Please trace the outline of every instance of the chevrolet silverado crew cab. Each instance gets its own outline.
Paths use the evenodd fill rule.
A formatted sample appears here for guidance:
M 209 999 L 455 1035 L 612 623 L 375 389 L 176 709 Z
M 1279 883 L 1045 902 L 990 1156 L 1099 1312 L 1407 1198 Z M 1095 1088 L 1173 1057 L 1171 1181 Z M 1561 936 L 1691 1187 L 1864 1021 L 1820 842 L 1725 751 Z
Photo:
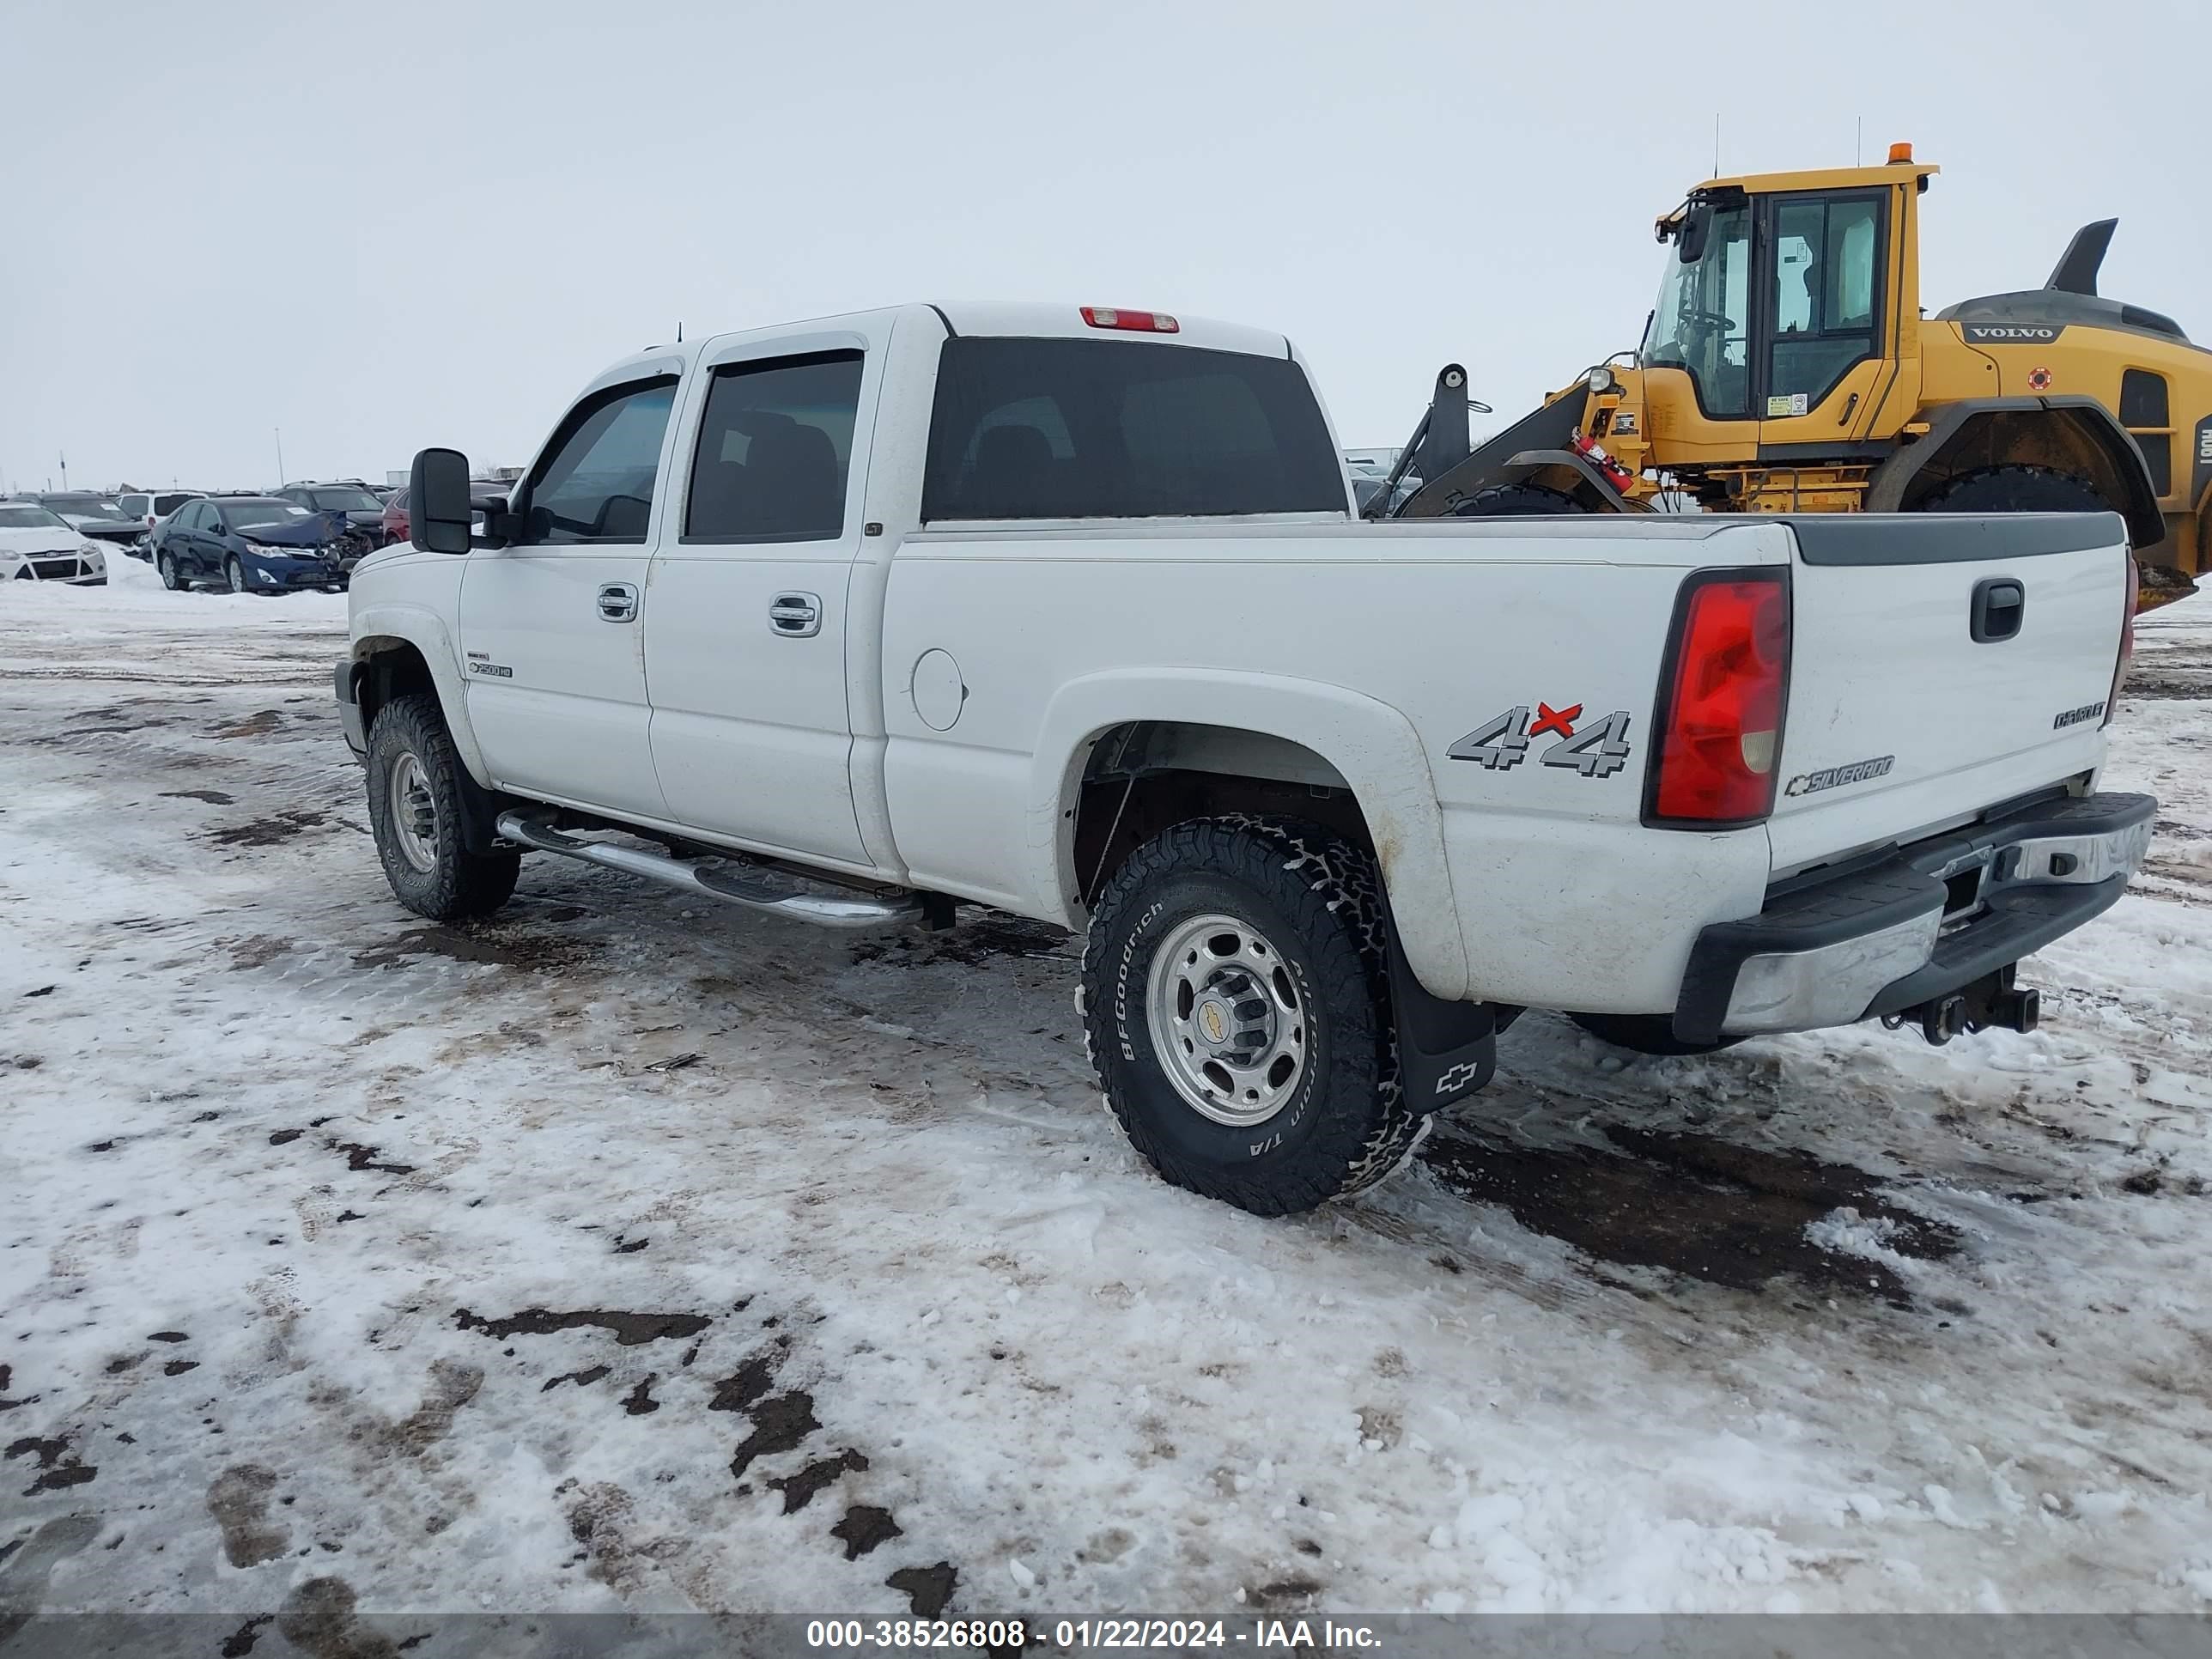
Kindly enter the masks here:
M 389 881 L 404 905 L 438 920 L 489 913 L 508 897 L 526 852 L 583 860 L 746 908 L 837 927 L 950 923 L 963 902 L 1086 931 L 1082 1016 L 1107 1103 L 1166 1180 L 1266 1214 L 1302 1209 L 1379 1179 L 1407 1154 L 1430 1115 L 1490 1078 L 1497 1034 L 1528 1006 L 1565 1011 L 1608 1040 L 1669 1054 L 1880 1017 L 1943 1042 L 1964 1029 L 2033 1026 L 2038 1005 L 2014 964 L 2113 903 L 2146 848 L 2154 801 L 2095 790 L 2132 610 L 2130 551 L 2114 516 L 1591 516 L 1360 522 L 1331 425 L 1295 348 L 1260 329 L 1100 307 L 917 305 L 653 348 L 599 374 L 474 534 L 468 462 L 451 449 L 418 454 L 410 485 L 410 538 L 358 567 L 336 691 Z

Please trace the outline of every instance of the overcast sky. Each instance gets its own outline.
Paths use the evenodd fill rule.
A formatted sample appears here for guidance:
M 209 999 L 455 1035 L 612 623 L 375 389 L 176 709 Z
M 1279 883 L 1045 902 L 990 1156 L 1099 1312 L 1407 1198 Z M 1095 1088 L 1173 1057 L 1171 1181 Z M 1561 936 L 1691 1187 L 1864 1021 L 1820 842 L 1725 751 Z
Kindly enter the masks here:
M 1401 441 L 1440 362 L 1461 358 L 1502 419 L 1639 335 L 1661 270 L 1650 222 L 1712 169 L 1716 113 L 1723 172 L 1850 164 L 1859 117 L 1869 161 L 1901 137 L 1945 168 L 1925 203 L 1924 301 L 2039 285 L 2081 222 L 2121 216 L 2103 287 L 2212 337 L 2212 186 L 2206 184 L 2212 4 L 2201 0 L 1984 3 L 1376 5 L 824 0 L 325 5 L 0 1 L 0 476 L 11 489 L 70 482 L 263 487 L 289 477 L 383 476 L 425 443 L 454 443 L 483 465 L 524 463 L 575 390 L 609 359 L 655 341 L 912 300 L 957 296 L 1113 303 L 1214 315 L 1283 329 L 1308 352 L 1346 444 Z

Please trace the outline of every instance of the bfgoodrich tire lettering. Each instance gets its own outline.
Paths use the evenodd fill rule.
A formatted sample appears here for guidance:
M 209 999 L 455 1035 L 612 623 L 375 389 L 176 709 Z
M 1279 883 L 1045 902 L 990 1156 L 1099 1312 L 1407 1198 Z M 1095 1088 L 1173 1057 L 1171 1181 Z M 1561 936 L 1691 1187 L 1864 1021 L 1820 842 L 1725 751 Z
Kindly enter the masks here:
M 369 738 L 366 768 L 369 817 L 383 866 L 396 896 L 411 911 L 435 921 L 450 921 L 488 914 L 501 906 L 513 893 L 520 867 L 519 853 L 470 854 L 461 842 L 461 766 L 435 699 L 425 693 L 396 698 L 378 712 Z M 396 813 L 410 813 L 404 826 Z M 406 799 L 395 807 L 395 792 Z
M 1087 1043 L 1109 1107 L 1139 1153 L 1170 1183 L 1265 1216 L 1299 1212 L 1370 1185 L 1393 1170 L 1417 1139 L 1425 1118 L 1403 1098 L 1388 988 L 1386 941 L 1379 885 L 1369 855 L 1333 832 L 1297 821 L 1237 816 L 1182 823 L 1135 850 L 1101 895 L 1085 945 L 1083 1003 Z M 1279 957 L 1291 994 L 1280 1005 L 1301 1020 L 1304 1074 L 1272 1115 L 1249 1125 L 1217 1121 L 1190 1104 L 1157 1051 L 1147 1003 L 1160 947 L 1196 917 L 1231 916 L 1266 939 Z

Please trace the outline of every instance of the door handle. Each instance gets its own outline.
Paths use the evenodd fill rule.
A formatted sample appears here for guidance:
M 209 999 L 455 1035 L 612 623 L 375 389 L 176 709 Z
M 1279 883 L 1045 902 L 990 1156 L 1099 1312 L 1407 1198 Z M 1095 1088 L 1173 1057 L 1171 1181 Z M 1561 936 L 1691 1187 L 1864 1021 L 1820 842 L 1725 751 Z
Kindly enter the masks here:
M 769 613 L 771 631 L 780 636 L 796 638 L 811 637 L 819 635 L 822 624 L 822 602 L 817 595 L 799 592 L 778 592 L 772 598 Z
M 602 584 L 598 590 L 597 601 L 599 614 L 602 620 L 611 623 L 625 623 L 634 620 L 637 615 L 639 601 L 638 589 L 635 585 L 627 583 Z

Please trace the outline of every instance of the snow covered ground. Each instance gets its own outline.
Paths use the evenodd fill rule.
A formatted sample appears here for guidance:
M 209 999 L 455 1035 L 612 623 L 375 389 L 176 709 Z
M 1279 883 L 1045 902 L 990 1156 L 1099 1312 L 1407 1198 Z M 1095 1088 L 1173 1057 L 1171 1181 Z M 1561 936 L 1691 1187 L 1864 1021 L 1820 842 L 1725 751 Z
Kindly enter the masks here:
M 2110 916 L 2030 964 L 2045 1026 L 1932 1048 L 1878 1029 L 1753 1042 L 1705 1061 L 1624 1060 L 1547 1015 L 1510 1032 L 1498 1085 L 1440 1126 L 1417 1164 L 1362 1200 L 1291 1222 L 1261 1222 L 1152 1180 L 1099 1109 L 1072 1010 L 1074 945 L 1047 929 L 988 918 L 950 934 L 854 940 L 718 911 L 580 866 L 533 860 L 511 909 L 465 931 L 422 925 L 388 896 L 329 698 L 343 599 L 167 595 L 121 559 L 112 589 L 0 592 L 0 1608 L 269 1613 L 343 1583 L 366 1609 L 1248 1610 L 2203 1609 L 2212 1583 L 2212 599 L 2148 617 L 2109 778 L 2165 800 L 2149 869 Z

